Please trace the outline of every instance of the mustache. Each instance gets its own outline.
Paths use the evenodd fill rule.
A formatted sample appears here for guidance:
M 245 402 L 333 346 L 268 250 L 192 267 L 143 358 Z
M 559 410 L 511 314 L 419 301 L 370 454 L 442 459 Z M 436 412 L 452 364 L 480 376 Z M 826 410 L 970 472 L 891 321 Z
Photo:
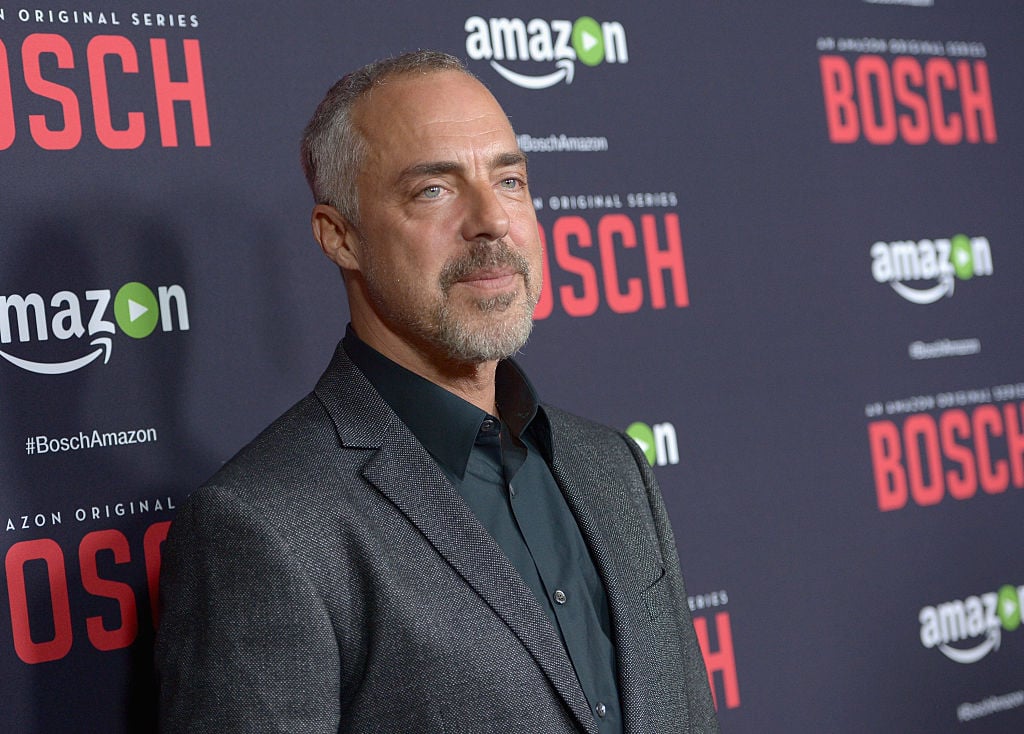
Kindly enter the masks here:
M 475 240 L 465 254 L 454 257 L 444 264 L 438 279 L 443 292 L 447 293 L 454 284 L 471 276 L 478 272 L 496 268 L 510 268 L 523 276 L 528 288 L 531 280 L 530 267 L 525 257 L 517 250 L 512 248 L 505 239 L 497 240 Z

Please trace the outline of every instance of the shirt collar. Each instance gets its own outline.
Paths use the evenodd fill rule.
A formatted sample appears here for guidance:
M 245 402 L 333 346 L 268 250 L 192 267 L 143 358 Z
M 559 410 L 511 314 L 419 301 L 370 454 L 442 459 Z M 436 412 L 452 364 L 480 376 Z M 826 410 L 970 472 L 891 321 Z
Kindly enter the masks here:
M 351 360 L 448 475 L 462 480 L 482 423 L 488 414 L 465 400 L 396 363 L 375 350 L 360 339 L 349 324 L 342 344 Z M 518 438 L 528 429 L 549 461 L 550 430 L 533 388 L 520 367 L 511 360 L 502 360 L 498 365 L 496 377 L 496 400 L 501 414 L 512 434 Z

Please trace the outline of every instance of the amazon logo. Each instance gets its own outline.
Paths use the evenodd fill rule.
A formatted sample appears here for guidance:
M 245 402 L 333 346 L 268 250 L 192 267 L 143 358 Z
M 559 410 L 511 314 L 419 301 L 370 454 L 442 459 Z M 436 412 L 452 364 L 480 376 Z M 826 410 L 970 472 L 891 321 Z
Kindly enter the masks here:
M 38 293 L 23 295 L 0 295 L 0 357 L 16 367 L 38 374 L 51 375 L 70 373 L 102 359 L 103 364 L 110 362 L 113 346 L 113 337 L 118 330 L 134 339 L 145 339 L 160 326 L 163 332 L 189 330 L 189 320 L 186 293 L 180 285 L 161 286 L 155 291 L 140 282 L 127 282 L 113 294 L 110 289 L 87 290 L 81 295 L 69 290 L 58 291 L 48 300 Z M 38 359 L 38 344 L 55 341 L 77 343 L 69 359 Z M 108 319 L 112 305 L 113 320 Z
M 979 661 L 1000 647 L 1003 632 L 1012 632 L 1020 627 L 1022 603 L 1024 603 L 1024 586 L 1003 585 L 998 591 L 969 596 L 965 599 L 925 607 L 919 612 L 920 638 L 923 646 L 928 649 L 936 648 L 949 659 L 962 664 L 971 664 Z
M 960 233 L 950 238 L 942 238 L 875 243 L 870 250 L 872 276 L 877 283 L 888 284 L 902 297 L 912 303 L 923 305 L 934 303 L 945 297 L 952 297 L 957 280 L 964 281 L 993 274 L 991 246 L 987 238 L 982 236 L 969 237 Z
M 581 16 L 574 21 L 512 18 L 485 18 L 474 15 L 465 21 L 467 55 L 475 61 L 488 61 L 493 69 L 506 80 L 519 87 L 534 90 L 549 88 L 560 83 L 571 84 L 575 75 L 577 62 L 592 67 L 605 63 L 628 63 L 628 50 L 625 29 L 619 21 L 599 22 L 590 16 Z M 544 64 L 547 68 L 542 72 L 526 73 L 524 68 L 513 69 L 508 62 L 532 62 Z

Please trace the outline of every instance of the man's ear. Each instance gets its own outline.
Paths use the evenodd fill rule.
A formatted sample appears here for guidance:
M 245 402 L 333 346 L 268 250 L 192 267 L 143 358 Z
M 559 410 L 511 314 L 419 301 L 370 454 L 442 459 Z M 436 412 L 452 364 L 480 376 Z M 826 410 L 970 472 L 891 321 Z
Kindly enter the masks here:
M 359 237 L 355 229 L 337 209 L 327 204 L 318 204 L 312 209 L 311 222 L 313 234 L 325 255 L 343 270 L 360 270 L 358 248 Z

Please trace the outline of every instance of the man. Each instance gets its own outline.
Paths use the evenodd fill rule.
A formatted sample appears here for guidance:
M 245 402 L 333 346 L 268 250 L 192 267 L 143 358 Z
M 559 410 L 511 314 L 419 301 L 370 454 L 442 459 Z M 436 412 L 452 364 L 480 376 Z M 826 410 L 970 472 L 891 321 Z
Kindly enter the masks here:
M 509 357 L 526 342 L 541 284 L 541 248 L 523 157 L 504 112 L 483 85 L 447 54 L 418 52 L 369 65 L 331 88 L 306 130 L 302 157 L 314 196 L 313 232 L 325 254 L 342 270 L 352 325 L 316 388 L 233 459 L 180 510 L 165 549 L 157 662 L 161 685 L 161 724 L 164 732 L 591 732 L 717 732 L 706 672 L 695 639 L 671 531 L 653 474 L 628 437 L 538 403 L 532 389 Z

